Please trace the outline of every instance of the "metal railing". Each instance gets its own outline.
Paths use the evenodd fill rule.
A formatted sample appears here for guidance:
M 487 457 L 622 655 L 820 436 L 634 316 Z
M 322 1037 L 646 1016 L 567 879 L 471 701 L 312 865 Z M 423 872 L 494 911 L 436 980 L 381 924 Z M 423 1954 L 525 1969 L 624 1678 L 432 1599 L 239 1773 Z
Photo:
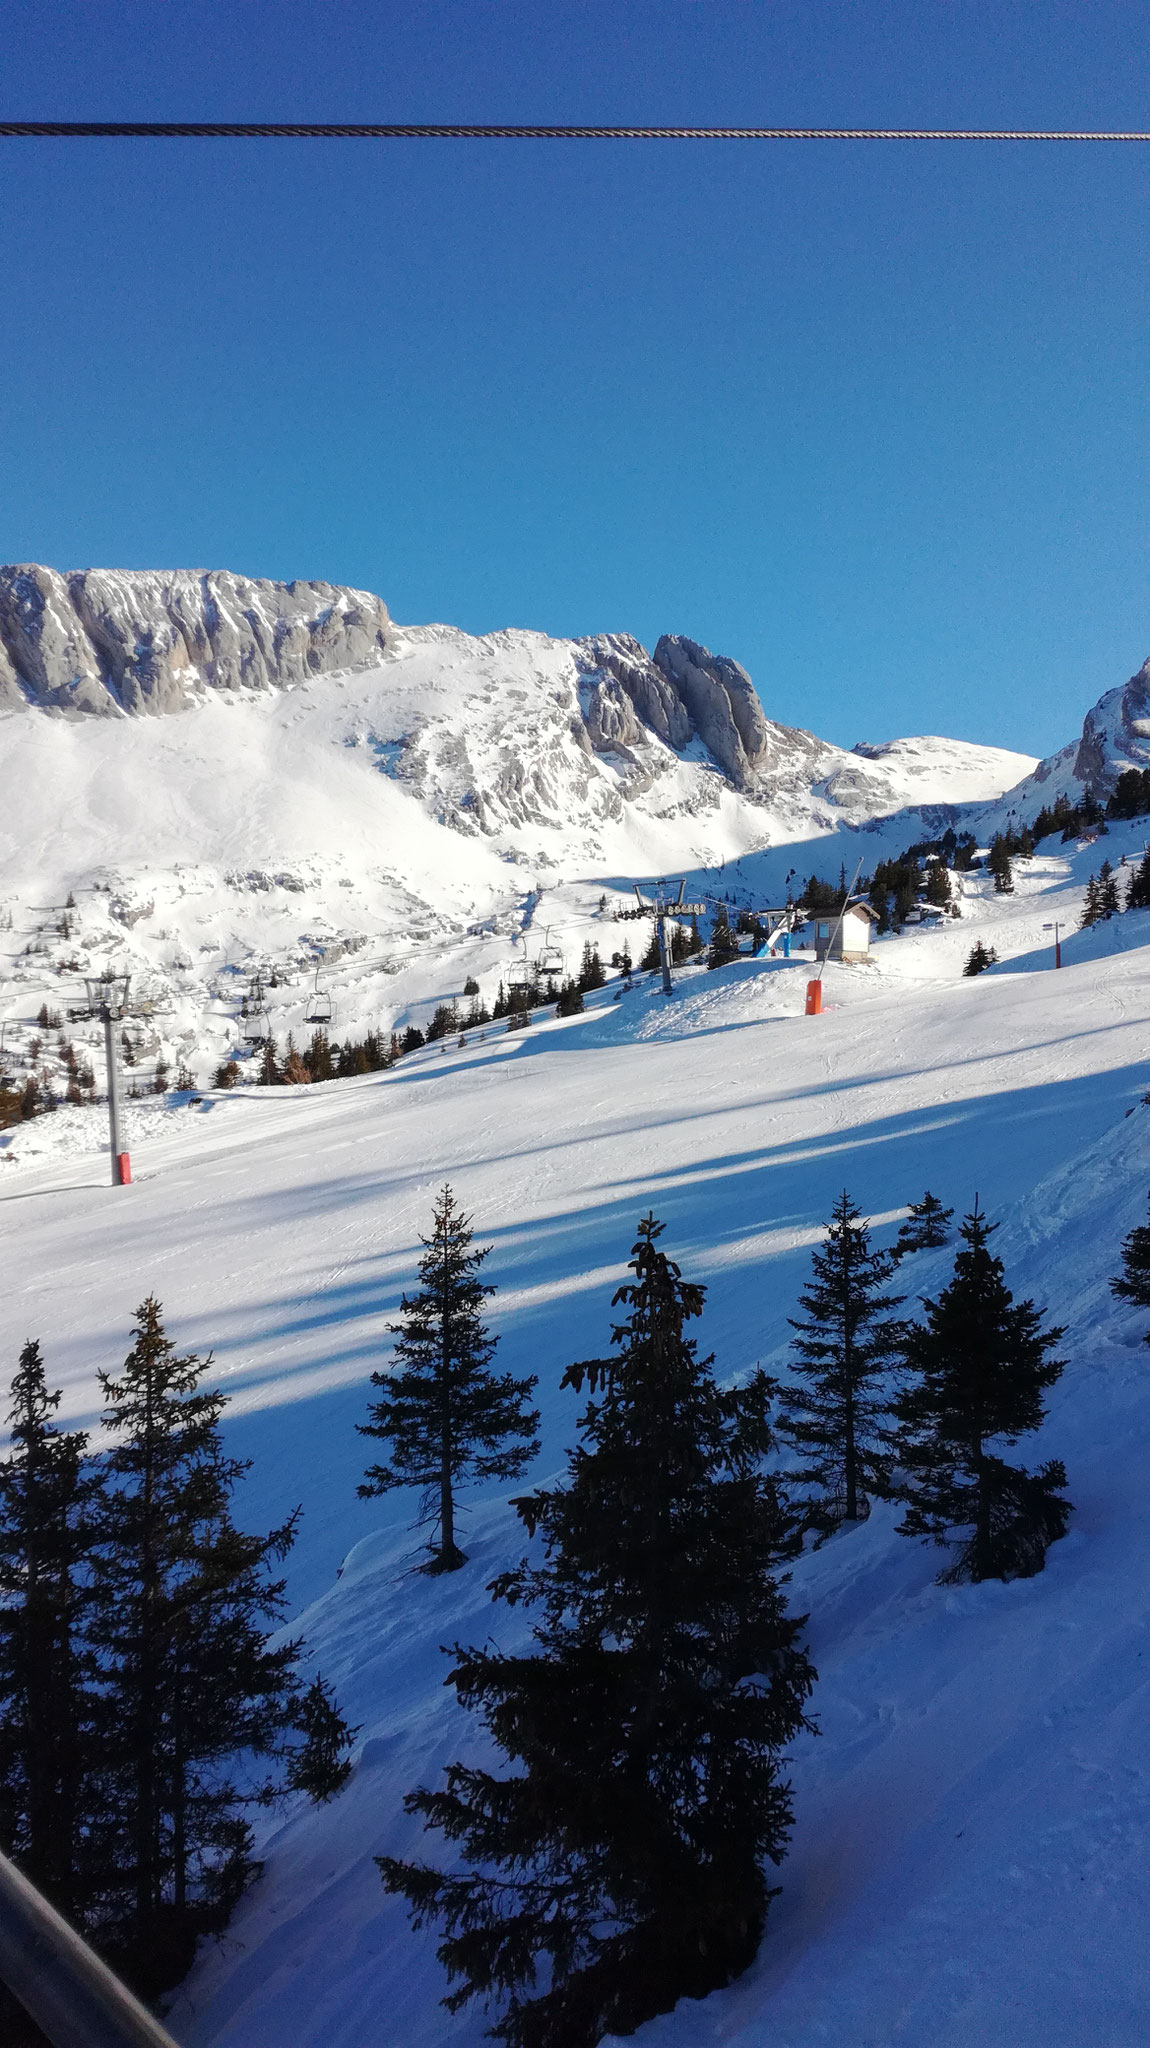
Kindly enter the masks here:
M 17 1868 L 0 1852 L 0 1981 L 12 1992 L 54 2048 L 176 2048 L 170 2035 Z

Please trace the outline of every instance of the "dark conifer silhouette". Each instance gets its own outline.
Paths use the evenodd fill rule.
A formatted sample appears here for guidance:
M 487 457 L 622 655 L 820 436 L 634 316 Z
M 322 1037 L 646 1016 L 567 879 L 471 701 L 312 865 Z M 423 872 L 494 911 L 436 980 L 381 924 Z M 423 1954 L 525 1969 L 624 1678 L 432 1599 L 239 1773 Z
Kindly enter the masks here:
M 321 1675 L 317 1675 L 300 1700 L 295 1717 L 295 1727 L 305 1740 L 291 1757 L 288 1769 L 288 1783 L 291 1789 L 305 1792 L 316 1803 L 325 1803 L 341 1790 L 351 1774 L 350 1751 L 359 1728 L 350 1726 L 340 1713 L 332 1692 Z
M 1122 1274 L 1110 1280 L 1110 1291 L 1118 1298 L 1132 1303 L 1141 1308 L 1150 1309 L 1150 1224 L 1135 1227 L 1124 1240 L 1121 1248 Z M 1150 1328 L 1142 1340 L 1150 1345 Z
M 84 1433 L 62 1431 L 52 1421 L 62 1396 L 48 1390 L 38 1343 L 25 1344 L 11 1386 L 11 1454 L 0 1466 L 0 1844 L 66 1916 L 84 1923 L 88 1909 L 86 1843 L 99 1801 L 96 1774 L 100 1712 L 93 1662 L 84 1639 L 99 1483 Z
M 634 1279 L 615 1294 L 627 1316 L 613 1331 L 614 1358 L 571 1368 L 563 1382 L 589 1395 L 566 1485 L 515 1502 L 529 1535 L 542 1534 L 545 1556 L 494 1581 L 495 1596 L 538 1606 L 534 1655 L 456 1647 L 452 1683 L 462 1704 L 480 1713 L 514 1775 L 451 1764 L 444 1789 L 411 1793 L 405 1804 L 459 1847 L 468 1870 L 456 1875 L 380 1857 L 385 1885 L 408 1897 L 416 1924 L 435 1918 L 447 1927 L 438 1952 L 456 1986 L 444 2002 L 454 2011 L 473 1997 L 508 2000 L 491 2033 L 512 2048 L 585 2048 L 730 1981 L 754 1959 L 772 1895 L 763 1864 L 782 1861 L 793 1815 L 779 1756 L 801 1727 L 814 1675 L 783 1602 L 777 1561 L 792 1550 L 789 1519 L 760 1463 L 773 1444 L 767 1411 L 772 1384 L 759 1372 L 740 1390 L 720 1390 L 683 1326 L 701 1313 L 703 1295 L 656 1246 L 661 1225 L 646 1217 L 630 1259 Z
M 921 1202 L 909 1204 L 909 1216 L 901 1223 L 891 1258 L 896 1262 L 920 1250 L 942 1248 L 949 1240 L 949 1226 L 954 1214 L 953 1208 L 945 1208 L 940 1200 L 927 1189 Z
M 390 1463 L 371 1466 L 357 1492 L 367 1498 L 405 1485 L 423 1488 L 422 1519 L 439 1523 L 428 1570 L 454 1570 L 467 1561 L 455 1538 L 455 1495 L 461 1483 L 519 1478 L 538 1449 L 537 1412 L 526 1405 L 538 1379 L 494 1375 L 489 1369 L 497 1345 L 480 1317 L 484 1299 L 496 1290 L 477 1276 L 490 1248 L 472 1249 L 473 1232 L 447 1184 L 436 1201 L 431 1239 L 420 1239 L 426 1249 L 419 1263 L 420 1291 L 402 1298 L 395 1350 L 399 1370 L 372 1374 L 372 1384 L 382 1391 L 360 1432 L 390 1444 Z
M 825 1241 L 812 1255 L 812 1279 L 800 1302 L 806 1320 L 789 1319 L 798 1334 L 792 1342 L 794 1369 L 803 1384 L 784 1388 L 777 1432 L 805 1461 L 793 1478 L 808 1489 L 808 1524 L 826 1536 L 844 1521 L 853 1522 L 868 1515 L 871 1495 L 883 1496 L 888 1490 L 893 1439 L 891 1399 L 883 1377 L 900 1355 L 903 1326 L 892 1315 L 903 1297 L 882 1292 L 894 1269 L 889 1254 L 870 1251 L 869 1232 L 845 1189 L 835 1206 Z
M 980 938 L 975 943 L 968 956 L 963 969 L 964 977 L 975 977 L 997 962 L 997 952 L 995 948 L 986 946 Z
M 939 1575 L 940 1583 L 1029 1576 L 1043 1569 L 1047 1547 L 1064 1534 L 1072 1507 L 1060 1493 L 1067 1481 L 1063 1464 L 1052 1459 L 1033 1474 L 1004 1462 L 994 1445 L 1010 1445 L 1039 1426 L 1044 1416 L 1043 1394 L 1060 1377 L 1062 1362 L 1049 1356 L 1065 1332 L 1058 1326 L 1042 1332 L 1039 1312 L 1031 1300 L 1015 1303 L 1005 1284 L 1003 1263 L 989 1251 L 990 1227 L 976 1204 L 963 1222 L 953 1278 L 936 1301 L 926 1300 L 927 1323 L 909 1332 L 907 1360 L 920 1377 L 900 1401 L 899 1457 L 905 1473 L 906 1514 L 900 1532 L 954 1547 L 954 1562 Z
M 116 1815 L 102 1842 L 101 1947 L 143 1993 L 150 1996 L 178 1981 L 188 1969 L 198 1935 L 222 1928 L 243 1889 L 257 1871 L 244 1804 L 272 1788 L 257 1783 L 242 1759 L 278 1756 L 295 1710 L 295 1642 L 270 1650 L 267 1637 L 282 1616 L 282 1582 L 270 1577 L 269 1563 L 284 1557 L 294 1537 L 294 1519 L 264 1538 L 242 1534 L 231 1519 L 229 1495 L 248 1466 L 224 1455 L 218 1427 L 225 1397 L 199 1387 L 206 1360 L 177 1355 L 164 1330 L 160 1304 L 149 1296 L 138 1310 L 134 1345 L 118 1378 L 100 1374 L 112 1440 L 92 1634 L 104 1668 L 107 1698 L 104 1768 Z

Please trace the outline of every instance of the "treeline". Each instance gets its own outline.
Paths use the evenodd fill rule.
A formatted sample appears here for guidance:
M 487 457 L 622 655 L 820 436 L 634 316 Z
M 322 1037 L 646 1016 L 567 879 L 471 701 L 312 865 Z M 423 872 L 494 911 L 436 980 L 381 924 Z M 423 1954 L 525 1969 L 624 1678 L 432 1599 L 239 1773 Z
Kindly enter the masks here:
M 1029 1470 L 1003 1453 L 1041 1425 L 1064 1331 L 1012 1296 L 978 1202 L 962 1222 L 950 1280 L 911 1322 L 892 1283 L 906 1258 L 950 1244 L 953 1213 L 929 1190 L 913 1205 L 890 1252 L 873 1249 L 865 1220 L 844 1190 L 799 1299 L 789 1385 L 756 1370 L 741 1387 L 721 1387 L 691 1332 L 706 1295 L 661 1248 L 662 1224 L 642 1219 L 625 1283 L 614 1296 L 610 1356 L 569 1366 L 561 1384 L 585 1400 L 565 1476 L 511 1501 L 533 1550 L 491 1583 L 493 1599 L 534 1610 L 532 1642 L 523 1652 L 455 1645 L 447 1683 L 482 1722 L 505 1771 L 452 1762 L 440 1787 L 413 1789 L 404 1805 L 445 1838 L 446 1867 L 381 1855 L 383 1884 L 407 1899 L 414 1924 L 438 1923 L 452 2011 L 477 1998 L 502 2008 L 490 2033 L 513 2048 L 586 2048 L 731 1981 L 754 1960 L 774 1893 L 763 1873 L 784 1858 L 794 1818 L 784 1752 L 802 1728 L 816 1676 L 786 1603 L 787 1568 L 804 1546 L 861 1522 L 877 1500 L 899 1505 L 899 1533 L 945 1550 L 940 1584 L 1033 1576 L 1069 1523 L 1065 1468 L 1055 1459 Z M 415 1293 L 401 1302 L 395 1367 L 372 1376 L 380 1393 L 362 1430 L 387 1448 L 365 1475 L 361 1495 L 417 1487 L 431 1573 L 465 1566 L 456 1530 L 456 1489 L 469 1480 L 518 1478 L 538 1446 L 533 1380 L 495 1373 L 480 1270 L 486 1257 L 448 1186 L 438 1199 Z M 1150 1227 L 1127 1240 L 1125 1290 L 1150 1308 Z
M 248 1812 L 292 1789 L 326 1800 L 347 1780 L 352 1736 L 321 1676 L 304 1684 L 300 1640 L 272 1644 L 284 1614 L 284 1582 L 276 1570 L 294 1542 L 298 1513 L 264 1536 L 247 1535 L 233 1519 L 231 1498 L 248 1465 L 227 1455 L 219 1432 L 225 1397 L 203 1383 L 210 1359 L 178 1354 L 165 1333 L 160 1304 L 150 1296 L 138 1309 L 133 1344 L 120 1373 L 99 1373 L 107 1447 L 93 1454 L 87 1433 L 58 1427 L 59 1391 L 50 1390 L 38 1343 L 25 1344 L 10 1390 L 10 1453 L 0 1465 L 0 1845 L 142 1996 L 153 1999 L 185 1976 L 200 1936 L 219 1932 L 258 1870 Z
M 1097 874 L 1092 873 L 1087 882 L 1081 918 L 1081 928 L 1087 928 L 1099 921 L 1104 921 L 1123 910 L 1150 908 L 1150 851 L 1146 851 L 1137 866 L 1128 871 L 1124 897 L 1120 901 L 1118 876 L 1108 860 L 1104 860 Z

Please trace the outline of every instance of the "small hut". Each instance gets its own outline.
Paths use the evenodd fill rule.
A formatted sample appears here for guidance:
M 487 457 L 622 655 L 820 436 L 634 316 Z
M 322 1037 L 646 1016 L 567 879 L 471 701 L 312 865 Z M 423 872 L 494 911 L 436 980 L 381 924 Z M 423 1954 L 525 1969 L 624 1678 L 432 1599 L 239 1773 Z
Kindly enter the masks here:
M 816 958 L 821 962 L 829 959 L 850 964 L 864 963 L 870 959 L 871 926 L 879 921 L 877 915 L 869 903 L 861 900 L 848 904 L 842 915 L 826 914 L 816 917 L 814 934 Z

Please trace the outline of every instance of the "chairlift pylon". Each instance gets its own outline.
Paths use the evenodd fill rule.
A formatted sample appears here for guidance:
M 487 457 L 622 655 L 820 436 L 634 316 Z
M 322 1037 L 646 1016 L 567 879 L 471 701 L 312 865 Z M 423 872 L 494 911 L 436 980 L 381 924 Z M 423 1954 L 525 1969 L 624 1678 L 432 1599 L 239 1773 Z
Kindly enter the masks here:
M 254 976 L 241 1006 L 241 1015 L 245 1020 L 243 1034 L 245 1042 L 252 1045 L 265 1044 L 272 1036 L 270 1019 L 265 1004 L 265 997 L 261 974 L 257 972 Z
M 327 1026 L 331 1024 L 333 1015 L 330 997 L 319 988 L 319 978 L 323 962 L 321 961 L 316 964 L 315 988 L 309 1000 L 304 1019 L 309 1025 L 320 1026 Z

